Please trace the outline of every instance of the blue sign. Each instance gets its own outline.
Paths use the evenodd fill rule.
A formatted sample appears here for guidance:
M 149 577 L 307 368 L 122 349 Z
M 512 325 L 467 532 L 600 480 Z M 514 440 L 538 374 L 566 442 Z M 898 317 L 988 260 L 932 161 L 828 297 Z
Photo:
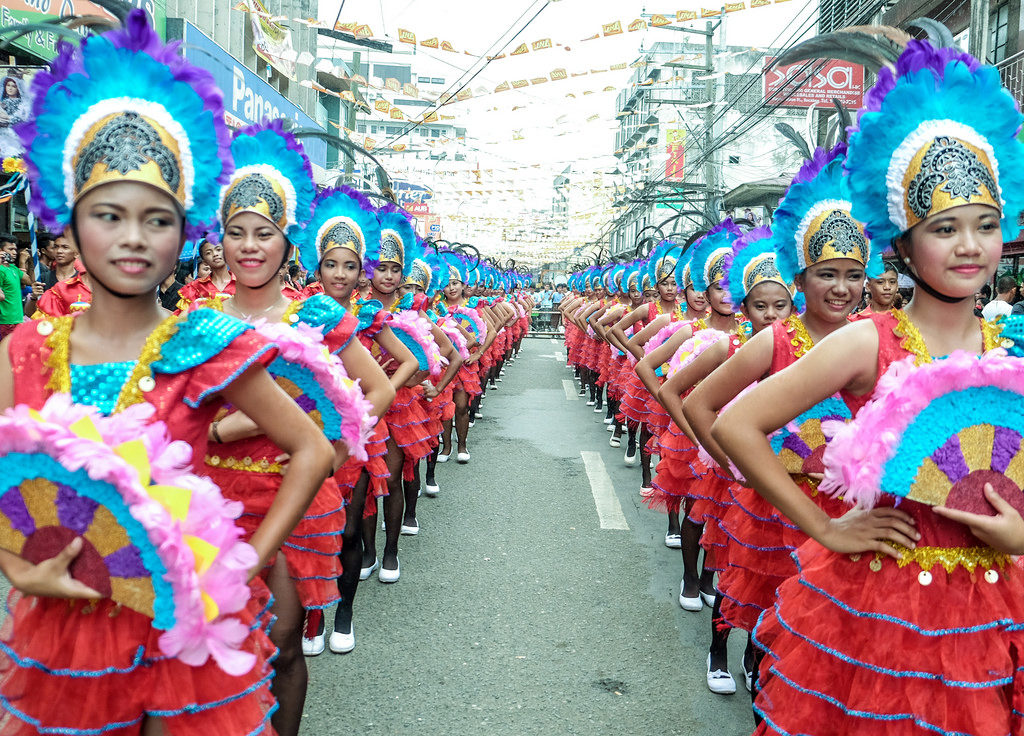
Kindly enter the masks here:
M 434 223 L 430 225 L 430 232 L 440 232 L 440 224 L 436 223 Z
M 303 128 L 323 129 L 297 106 L 194 26 L 186 21 L 183 25 L 183 54 L 188 61 L 210 72 L 224 96 L 224 105 L 228 122 L 233 127 L 240 127 L 261 122 L 264 118 L 273 119 L 284 117 L 290 118 Z M 307 155 L 313 163 L 326 168 L 327 143 L 318 139 L 303 139 L 303 143 Z

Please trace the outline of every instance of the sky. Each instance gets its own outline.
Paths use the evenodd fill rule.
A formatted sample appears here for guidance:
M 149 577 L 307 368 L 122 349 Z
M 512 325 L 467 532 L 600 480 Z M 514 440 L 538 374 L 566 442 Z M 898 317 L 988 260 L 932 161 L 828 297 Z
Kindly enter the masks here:
M 371 61 L 386 63 L 391 55 L 398 64 L 412 62 L 415 74 L 443 77 L 451 85 L 482 57 L 504 51 L 507 58 L 491 61 L 468 83 L 474 97 L 442 107 L 441 113 L 454 116 L 454 124 L 467 129 L 467 160 L 511 177 L 535 194 L 528 202 L 550 203 L 552 178 L 571 163 L 576 171 L 600 171 L 615 167 L 616 96 L 636 70 L 627 67 L 656 41 L 702 41 L 704 37 L 659 27 L 590 40 L 582 40 L 602 32 L 602 25 L 620 20 L 623 28 L 646 13 L 660 13 L 674 19 L 677 10 L 701 10 L 700 0 L 660 0 L 657 4 L 632 0 L 525 0 L 345 0 L 339 21 L 366 24 L 372 29 L 374 38 L 391 40 L 396 51 L 407 52 L 415 48 L 415 56 L 369 51 Z M 724 32 L 716 36 L 716 43 L 756 47 L 783 45 L 796 26 L 811 36 L 817 0 L 792 0 L 726 15 Z M 501 82 L 545 77 L 556 68 L 565 69 L 570 78 L 498 93 L 492 92 Z M 457 53 L 398 43 L 399 28 L 413 31 L 419 41 L 434 37 L 450 43 Z M 320 0 L 319 20 L 330 25 L 338 14 L 339 0 Z M 521 43 L 531 43 L 551 38 L 552 47 L 512 57 L 507 54 Z M 672 25 L 704 28 L 706 20 Z M 608 70 L 613 64 L 628 64 L 623 71 Z M 532 18 L 528 25 L 509 43 L 511 36 Z

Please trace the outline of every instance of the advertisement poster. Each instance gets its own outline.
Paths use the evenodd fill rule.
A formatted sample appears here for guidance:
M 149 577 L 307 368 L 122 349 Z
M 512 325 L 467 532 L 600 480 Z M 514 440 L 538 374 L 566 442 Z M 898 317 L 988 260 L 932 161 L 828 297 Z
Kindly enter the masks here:
M 0 72 L 2 79 L 2 91 L 0 91 L 0 159 L 22 156 L 23 151 L 13 127 L 17 123 L 25 121 L 30 116 L 32 104 L 29 95 L 30 81 L 40 67 L 22 67 L 2 66 Z
M 764 84 L 765 98 L 770 104 L 786 107 L 809 108 L 814 106 L 831 107 L 833 98 L 837 100 L 848 110 L 856 110 L 863 106 L 864 88 L 864 66 L 839 60 L 803 62 L 767 68 L 776 58 L 768 56 L 765 60 Z

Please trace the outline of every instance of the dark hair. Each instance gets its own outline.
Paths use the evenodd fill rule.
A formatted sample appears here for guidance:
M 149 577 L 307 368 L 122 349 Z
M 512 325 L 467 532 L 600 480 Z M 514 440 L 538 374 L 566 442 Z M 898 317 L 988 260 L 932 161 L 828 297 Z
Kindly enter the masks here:
M 1004 274 L 997 279 L 997 293 L 1004 293 L 1013 289 L 1017 284 L 1015 278 L 1009 274 Z
M 301 269 L 300 264 L 292 263 L 288 269 L 288 273 L 291 278 L 297 277 Z
M 13 243 L 16 245 L 18 244 L 18 240 L 9 232 L 0 232 L 0 245 L 7 243 Z

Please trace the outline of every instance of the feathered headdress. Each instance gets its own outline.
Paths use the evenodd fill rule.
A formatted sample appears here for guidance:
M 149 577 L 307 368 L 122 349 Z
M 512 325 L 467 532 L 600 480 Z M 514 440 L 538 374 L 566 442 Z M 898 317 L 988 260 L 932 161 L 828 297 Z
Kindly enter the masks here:
M 723 262 L 725 257 L 732 249 L 735 242 L 742 236 L 742 232 L 731 218 L 727 218 L 694 243 L 690 250 L 691 254 L 689 264 L 694 290 L 700 292 L 706 291 L 710 286 L 721 279 L 724 274 Z
M 139 9 L 127 15 L 124 28 L 84 39 L 78 47 L 61 42 L 48 69 L 37 72 L 32 81 L 33 110 L 30 119 L 16 127 L 24 148 L 31 193 L 29 205 L 47 229 L 56 232 L 70 224 L 75 203 L 88 191 L 107 183 L 130 181 L 147 184 L 172 197 L 184 213 L 187 238 L 197 241 L 215 222 L 218 192 L 232 171 L 229 131 L 224 123 L 222 96 L 210 74 L 179 57 L 179 43 L 163 44 Z
M 666 240 L 660 243 L 650 254 L 648 262 L 648 272 L 653 284 L 657 284 L 676 273 L 676 266 L 682 254 L 682 248 L 673 242 Z
M 245 128 L 238 132 L 231 146 L 236 169 L 221 193 L 220 216 L 221 225 L 226 228 L 231 218 L 243 212 L 254 212 L 274 224 L 289 240 L 297 239 L 300 230 L 310 219 L 316 194 L 311 165 L 301 145 L 292 134 L 284 130 L 282 120 L 278 119 Z
M 424 260 L 430 269 L 431 277 L 429 284 L 425 290 L 428 296 L 432 297 L 447 287 L 450 281 L 450 270 L 446 262 L 431 248 L 427 248 L 423 261 Z
M 732 250 L 724 259 L 724 273 L 721 283 L 722 288 L 727 291 L 729 300 L 734 309 L 738 309 L 746 297 L 756 285 L 766 282 L 776 282 L 792 293 L 792 286 L 783 279 L 776 264 L 776 257 L 771 230 L 764 225 L 744 234 L 736 240 Z
M 881 262 L 880 254 L 875 252 L 864 232 L 864 226 L 851 216 L 851 195 L 842 168 L 847 145 L 840 143 L 830 150 L 817 149 L 810 160 L 806 161 L 791 184 L 775 215 L 773 226 L 778 268 L 784 279 L 789 281 L 810 266 L 823 261 L 835 259 L 852 259 L 864 264 L 868 275 L 877 275 Z
M 623 281 L 623 285 L 622 289 L 623 293 L 627 293 L 633 290 L 642 291 L 639 261 L 634 261 L 625 267 Z
M 463 257 L 459 254 L 453 251 L 442 251 L 439 255 L 441 259 L 448 268 L 448 281 L 459 281 L 463 283 L 467 283 L 468 273 L 468 267 Z
M 361 261 L 365 258 L 366 244 L 379 242 L 379 224 L 373 206 L 363 194 L 347 186 L 325 189 L 316 198 L 313 204 L 313 217 L 303 229 L 298 239 L 299 252 L 304 266 L 311 271 L 317 268 L 325 253 L 335 248 L 342 248 L 352 251 Z
M 403 211 L 392 205 L 386 205 L 377 212 L 381 238 L 375 243 L 367 243 L 367 250 L 364 265 L 367 276 L 371 277 L 378 265 L 385 262 L 398 263 L 403 267 L 403 278 L 408 277 L 412 264 L 412 259 L 407 257 L 407 252 L 415 248 L 416 236 L 411 222 Z
M 846 167 L 856 215 L 872 238 L 887 244 L 927 218 L 950 208 L 973 203 L 987 204 L 1000 211 L 1004 238 L 1011 241 L 1021 229 L 1017 218 L 1024 209 L 1024 146 L 1016 139 L 1023 119 L 1012 96 L 1001 85 L 999 71 L 954 48 L 934 48 L 928 41 L 909 41 L 894 70 L 882 68 L 851 133 Z
M 432 271 L 425 258 L 426 255 L 422 241 L 418 236 L 414 236 L 411 247 L 406 253 L 406 258 L 409 262 L 409 266 L 403 280 L 403 285 L 415 285 L 420 287 L 424 293 L 428 290 L 432 277 Z

